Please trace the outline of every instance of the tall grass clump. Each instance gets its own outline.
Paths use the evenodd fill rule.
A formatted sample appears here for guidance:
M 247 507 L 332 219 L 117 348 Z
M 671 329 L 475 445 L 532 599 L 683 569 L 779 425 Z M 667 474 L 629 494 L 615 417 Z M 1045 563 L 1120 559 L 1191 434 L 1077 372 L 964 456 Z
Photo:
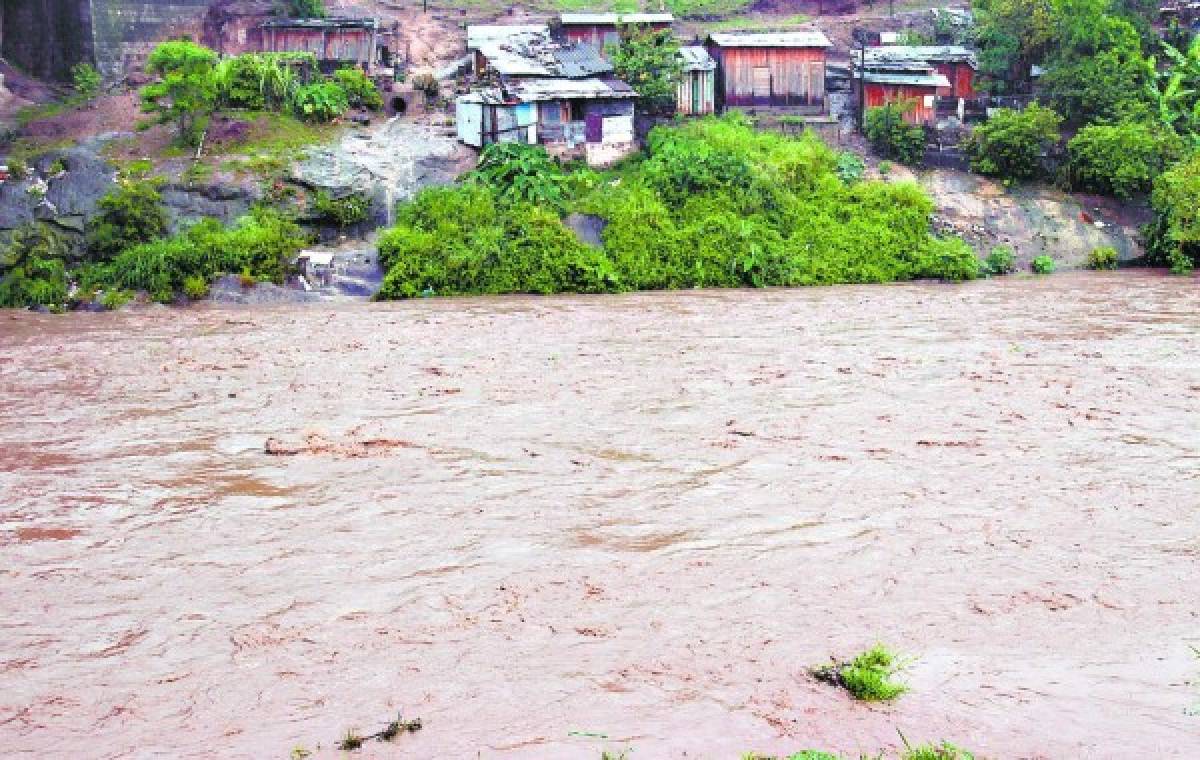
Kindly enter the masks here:
M 820 680 L 840 686 L 845 689 L 856 699 L 864 701 L 891 701 L 908 690 L 906 686 L 892 679 L 900 667 L 897 655 L 882 645 L 877 645 L 860 654 L 848 663 L 835 663 L 813 669 L 812 674 Z
M 380 254 L 388 272 L 380 298 L 399 298 L 422 294 L 594 292 L 705 287 L 751 287 L 883 282 L 924 278 L 963 280 L 979 276 L 979 263 L 972 250 L 958 238 L 936 238 L 930 231 L 931 200 L 916 183 L 842 180 L 837 154 L 811 133 L 797 138 L 755 131 L 743 117 L 708 118 L 651 131 L 646 152 L 603 176 L 584 169 L 565 172 L 537 148 L 492 147 L 485 151 L 480 170 L 462 186 L 426 190 L 399 209 L 397 225 L 381 237 Z M 585 246 L 560 218 L 572 210 L 602 219 L 602 247 Z

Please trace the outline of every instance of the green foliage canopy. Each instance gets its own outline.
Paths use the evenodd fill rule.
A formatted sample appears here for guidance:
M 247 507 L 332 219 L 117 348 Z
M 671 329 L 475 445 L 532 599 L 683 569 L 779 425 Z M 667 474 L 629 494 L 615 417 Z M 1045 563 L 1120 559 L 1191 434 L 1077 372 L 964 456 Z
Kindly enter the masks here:
M 984 174 L 1010 179 L 1028 179 L 1039 175 L 1041 155 L 1060 139 L 1061 117 L 1052 110 L 1034 102 L 1022 110 L 1002 108 L 996 110 L 988 121 L 975 127 L 965 146 L 971 156 L 972 168 Z
M 217 60 L 216 52 L 188 40 L 173 40 L 159 44 L 149 56 L 146 67 L 147 72 L 155 76 L 157 80 L 141 89 L 143 112 L 159 114 L 160 123 L 175 123 L 178 141 L 185 145 L 197 145 L 216 105 L 217 89 L 213 73 Z
M 640 29 L 631 25 L 621 27 L 619 44 L 610 49 L 609 54 L 617 77 L 629 84 L 639 95 L 637 107 L 646 113 L 656 115 L 669 115 L 675 111 L 678 84 L 682 73 L 682 63 L 678 55 L 679 44 L 671 30 Z
M 87 222 L 85 233 L 86 244 L 90 258 L 97 261 L 109 261 L 124 249 L 162 237 L 167 232 L 167 217 L 161 196 L 155 184 L 147 181 L 126 181 L 100 199 L 96 212 Z
M 917 165 L 923 160 L 926 142 L 924 129 L 918 125 L 910 124 L 904 120 L 904 114 L 913 107 L 911 103 L 889 103 L 882 106 L 870 108 L 866 112 L 864 123 L 864 131 L 868 140 L 877 154 L 884 158 L 897 160 L 908 165 Z

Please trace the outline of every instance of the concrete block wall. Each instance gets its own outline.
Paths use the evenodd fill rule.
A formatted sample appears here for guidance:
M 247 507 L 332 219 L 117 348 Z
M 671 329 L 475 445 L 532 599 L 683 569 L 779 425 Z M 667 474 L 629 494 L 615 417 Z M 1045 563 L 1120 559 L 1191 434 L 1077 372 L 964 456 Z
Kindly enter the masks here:
M 203 38 L 204 22 L 211 0 L 90 0 L 93 49 L 97 67 L 106 77 L 119 78 L 127 72 L 140 69 L 146 57 L 157 42 L 169 37 L 189 35 L 198 42 Z

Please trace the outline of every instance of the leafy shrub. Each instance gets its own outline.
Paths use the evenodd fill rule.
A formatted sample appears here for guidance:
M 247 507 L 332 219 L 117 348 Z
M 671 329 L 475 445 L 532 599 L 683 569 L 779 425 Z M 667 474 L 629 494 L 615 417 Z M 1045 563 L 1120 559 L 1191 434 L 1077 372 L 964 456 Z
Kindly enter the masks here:
M 67 162 L 61 157 L 53 160 L 48 169 L 47 173 L 51 178 L 67 172 L 68 168 Z
M 1125 122 L 1117 125 L 1089 125 L 1080 130 L 1068 143 L 1069 160 L 1068 175 L 1072 185 L 1081 189 L 1114 195 L 1120 198 L 1129 198 L 1136 194 L 1149 192 L 1154 178 L 1160 174 L 1167 163 L 1178 154 L 1177 139 L 1144 123 Z
M 162 237 L 167 231 L 167 216 L 161 195 L 154 183 L 145 181 L 128 181 L 120 184 L 99 200 L 96 213 L 86 222 L 85 239 L 90 258 L 100 261 L 111 260 L 124 249 Z
M 881 176 L 885 176 L 889 175 L 893 167 L 892 161 L 884 160 L 879 162 L 878 166 L 878 170 Z
M 669 30 L 655 30 L 631 25 L 620 28 L 620 43 L 608 51 L 617 77 L 632 86 L 639 96 L 635 104 L 640 112 L 662 115 L 669 115 L 675 111 L 678 85 L 682 69 L 682 63 L 678 56 L 679 44 L 674 34 Z
M 1049 274 L 1055 272 L 1056 266 L 1054 261 L 1049 255 L 1040 255 L 1031 260 L 1031 268 L 1034 273 L 1039 274 Z
M 561 210 L 565 202 L 564 188 L 566 177 L 557 163 L 550 158 L 543 147 L 519 143 L 496 143 L 487 146 L 483 151 L 476 169 L 469 180 L 487 185 L 494 191 L 498 200 L 505 203 L 527 203 Z
M 883 106 L 869 108 L 866 113 L 864 129 L 867 138 L 875 152 L 883 158 L 894 159 L 909 165 L 919 164 L 923 160 L 926 140 L 924 130 L 921 126 L 907 123 L 903 118 L 905 113 L 913 107 L 911 103 L 890 103 Z
M 1118 263 L 1118 254 L 1114 247 L 1104 246 L 1095 249 L 1090 252 L 1088 258 L 1088 268 L 1095 270 L 1113 270 L 1117 269 Z
M 850 151 L 842 151 L 837 154 L 837 162 L 836 171 L 840 179 L 845 183 L 849 185 L 855 184 L 861 180 L 865 171 L 865 163 L 859 155 Z
M 383 98 L 375 84 L 362 70 L 356 67 L 338 69 L 334 74 L 334 81 L 345 91 L 349 104 L 356 108 L 366 108 L 373 111 L 377 111 L 383 107 Z
M 71 68 L 73 87 L 79 97 L 85 100 L 90 100 L 96 97 L 102 82 L 99 72 L 89 63 L 81 62 Z
M 193 146 L 198 144 L 217 101 L 217 89 L 213 71 L 217 61 L 216 52 L 188 40 L 173 40 L 159 44 L 151 53 L 146 64 L 147 71 L 157 80 L 141 89 L 142 111 L 157 114 L 159 123 L 174 122 L 177 132 L 177 141 L 184 145 Z
M 340 117 L 348 110 L 349 104 L 346 91 L 339 85 L 333 82 L 321 81 L 297 87 L 292 97 L 292 107 L 295 114 L 303 120 L 317 122 L 328 122 Z
M 971 157 L 972 168 L 980 173 L 1010 179 L 1029 179 L 1039 174 L 1041 158 L 1048 148 L 1060 139 L 1059 126 L 1062 120 L 1055 112 L 1032 102 L 1023 110 L 1000 108 L 985 122 L 975 127 L 965 146 Z
M 27 162 L 22 158 L 14 156 L 10 156 L 7 161 L 7 165 L 9 173 L 12 179 L 19 181 L 29 177 L 29 168 Z
M 69 253 L 69 246 L 61 236 L 44 225 L 34 223 L 13 231 L 11 241 L 0 250 L 0 308 L 23 308 L 35 306 L 63 306 L 67 300 L 67 283 L 64 259 Z
M 813 670 L 813 674 L 816 678 L 845 688 L 854 698 L 864 701 L 890 701 L 907 691 L 907 687 L 892 680 L 899 667 L 896 655 L 881 645 L 876 646 L 860 654 L 848 663 L 823 666 Z
M 283 0 L 281 11 L 285 14 L 295 18 L 324 18 L 327 12 L 323 0 Z
M 313 210 L 317 216 L 340 227 L 345 227 L 365 221 L 369 217 L 370 199 L 360 194 L 355 193 L 341 198 L 335 198 L 325 191 L 318 191 L 315 198 Z
M 1007 246 L 998 246 L 993 248 L 987 257 L 984 263 L 984 268 L 989 275 L 1002 275 L 1011 273 L 1016 271 L 1015 260 L 1015 256 L 1011 247 Z
M 933 238 L 928 222 L 934 204 L 916 183 L 860 182 L 849 187 L 838 177 L 836 154 L 810 132 L 796 139 L 756 130 L 736 115 L 656 128 L 647 141 L 649 155 L 604 178 L 587 169 L 558 178 L 559 169 L 538 149 L 512 146 L 490 154 L 472 179 L 459 187 L 428 189 L 398 209 L 397 225 L 380 237 L 381 262 L 388 272 L 380 298 L 411 297 L 425 293 L 588 292 L 639 289 L 823 284 L 841 282 L 880 282 L 927 277 L 961 280 L 979 275 L 976 255 L 960 240 Z M 605 220 L 602 249 L 583 246 L 559 219 L 558 204 Z

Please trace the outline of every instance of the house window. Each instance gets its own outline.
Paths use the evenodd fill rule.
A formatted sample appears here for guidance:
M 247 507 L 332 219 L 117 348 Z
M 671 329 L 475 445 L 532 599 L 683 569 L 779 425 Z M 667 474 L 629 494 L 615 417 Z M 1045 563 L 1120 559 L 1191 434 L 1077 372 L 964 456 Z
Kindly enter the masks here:
M 769 67 L 756 67 L 753 69 L 752 92 L 753 96 L 758 97 L 770 97 L 771 93 L 771 76 Z

